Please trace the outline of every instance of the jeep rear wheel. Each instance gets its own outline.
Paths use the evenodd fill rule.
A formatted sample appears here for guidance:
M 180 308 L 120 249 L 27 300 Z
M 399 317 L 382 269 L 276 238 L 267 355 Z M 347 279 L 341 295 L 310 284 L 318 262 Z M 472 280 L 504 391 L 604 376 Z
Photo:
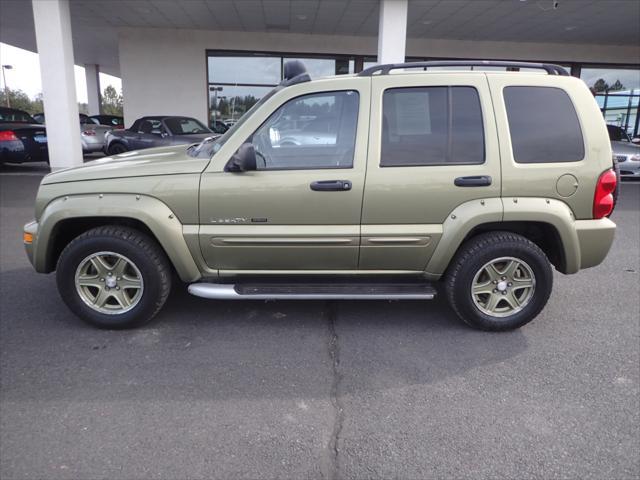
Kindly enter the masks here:
M 57 282 L 60 295 L 67 305 L 78 317 L 95 326 L 102 328 L 120 329 L 139 326 L 151 320 L 164 304 L 169 293 L 171 279 L 170 268 L 164 253 L 153 239 L 133 229 L 116 226 L 105 226 L 93 229 L 77 237 L 63 251 L 57 264 Z
M 459 317 L 466 323 L 475 328 L 494 331 L 509 330 L 521 327 L 535 318 L 544 307 L 551 293 L 553 278 L 550 264 L 544 252 L 531 241 L 519 235 L 508 232 L 493 232 L 474 237 L 462 246 L 455 258 L 446 279 L 447 296 L 450 304 Z

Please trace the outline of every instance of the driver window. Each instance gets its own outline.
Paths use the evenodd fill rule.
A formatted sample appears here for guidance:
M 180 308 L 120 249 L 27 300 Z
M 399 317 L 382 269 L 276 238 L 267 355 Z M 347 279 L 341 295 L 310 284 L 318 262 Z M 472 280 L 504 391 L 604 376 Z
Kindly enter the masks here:
M 258 170 L 351 168 L 353 167 L 359 96 L 357 91 L 338 91 L 306 95 L 290 100 L 273 113 L 248 141 L 253 144 L 255 150 Z
M 150 134 L 159 135 L 165 132 L 161 122 L 155 119 L 146 119 L 142 120 L 138 128 L 138 133 L 145 134 Z

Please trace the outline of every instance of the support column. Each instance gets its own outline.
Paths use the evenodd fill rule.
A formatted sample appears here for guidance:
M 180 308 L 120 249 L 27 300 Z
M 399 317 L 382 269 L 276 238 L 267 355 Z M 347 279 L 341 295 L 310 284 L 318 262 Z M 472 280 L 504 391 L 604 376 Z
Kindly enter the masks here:
M 34 22 L 42 81 L 44 109 L 45 117 L 56 120 L 46 122 L 49 157 L 52 170 L 81 165 L 83 160 L 79 124 L 79 113 L 76 94 L 74 74 L 74 61 L 69 4 L 67 0 L 32 0 Z
M 99 77 L 99 66 L 94 64 L 84 64 L 87 89 L 89 115 L 97 115 L 101 114 L 101 93 Z
M 378 39 L 378 52 L 377 59 L 378 63 L 401 63 L 405 61 L 407 18 L 408 4 L 408 0 L 380 0 L 379 24 Z

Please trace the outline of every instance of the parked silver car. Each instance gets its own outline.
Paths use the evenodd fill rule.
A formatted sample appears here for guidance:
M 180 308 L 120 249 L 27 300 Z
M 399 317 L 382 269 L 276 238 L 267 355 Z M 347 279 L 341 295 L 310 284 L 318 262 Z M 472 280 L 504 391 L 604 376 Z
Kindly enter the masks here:
M 613 125 L 607 125 L 608 130 L 614 157 L 618 164 L 621 176 L 629 178 L 640 178 L 640 145 L 634 144 L 623 128 Z
M 83 153 L 92 153 L 101 152 L 105 149 L 106 134 L 114 128 L 112 127 L 98 124 L 88 116 L 85 114 L 79 114 L 79 119 L 82 147 Z M 40 124 L 45 124 L 45 117 L 44 113 L 38 113 L 33 116 Z

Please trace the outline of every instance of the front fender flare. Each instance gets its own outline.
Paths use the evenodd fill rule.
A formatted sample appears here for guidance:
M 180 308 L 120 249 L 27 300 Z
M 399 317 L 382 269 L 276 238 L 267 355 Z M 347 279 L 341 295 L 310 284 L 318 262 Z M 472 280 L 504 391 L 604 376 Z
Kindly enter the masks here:
M 131 194 L 106 194 L 71 195 L 54 199 L 45 208 L 38 222 L 38 229 L 33 250 L 33 258 L 36 271 L 45 272 L 47 267 L 47 259 L 50 252 L 53 231 L 60 221 L 76 218 L 114 217 L 131 219 L 142 222 L 151 231 L 166 253 L 181 279 L 186 282 L 192 282 L 201 279 L 201 274 L 183 236 L 183 226 L 176 216 L 167 205 L 154 197 Z

